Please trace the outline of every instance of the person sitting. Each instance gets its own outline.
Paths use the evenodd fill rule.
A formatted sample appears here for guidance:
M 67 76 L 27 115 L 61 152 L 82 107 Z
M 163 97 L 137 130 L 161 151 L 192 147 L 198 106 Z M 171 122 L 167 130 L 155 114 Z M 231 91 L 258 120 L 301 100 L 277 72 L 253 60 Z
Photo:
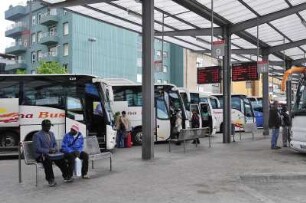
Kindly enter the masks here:
M 79 128 L 77 124 L 73 124 L 70 130 L 64 137 L 62 143 L 62 152 L 64 152 L 64 156 L 65 158 L 68 162 L 68 169 L 69 177 L 73 176 L 74 167 L 76 158 L 80 158 L 82 161 L 82 165 L 81 174 L 83 179 L 88 179 L 89 177 L 87 173 L 88 173 L 88 161 L 89 157 L 87 153 L 83 151 L 84 145 L 84 140 L 83 136 L 81 132 L 79 132 Z
M 192 111 L 191 126 L 193 128 L 199 128 L 200 126 L 199 116 L 198 115 L 196 110 L 194 108 Z M 200 144 L 200 142 L 199 138 L 197 138 L 191 143 L 194 144 Z
M 41 162 L 43 165 L 45 173 L 45 177 L 48 182 L 49 186 L 52 187 L 56 186 L 57 183 L 54 180 L 54 174 L 52 164 L 53 161 L 60 169 L 65 182 L 70 182 L 71 178 L 68 174 L 68 170 L 64 159 L 62 158 L 57 159 L 59 160 L 51 160 L 49 154 L 53 154 L 58 151 L 57 150 L 57 146 L 55 138 L 54 133 L 50 131 L 51 125 L 52 125 L 50 120 L 44 119 L 41 124 L 42 128 L 42 129 L 34 134 L 33 139 L 33 143 L 35 155 L 35 158 L 37 162 Z

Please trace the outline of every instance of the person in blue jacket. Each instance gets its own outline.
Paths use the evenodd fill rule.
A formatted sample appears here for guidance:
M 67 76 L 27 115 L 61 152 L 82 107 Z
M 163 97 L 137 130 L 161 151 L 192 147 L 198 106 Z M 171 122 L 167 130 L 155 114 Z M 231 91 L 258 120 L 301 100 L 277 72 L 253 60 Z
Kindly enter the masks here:
M 62 152 L 64 152 L 64 156 L 65 158 L 68 162 L 68 173 L 70 177 L 72 177 L 74 168 L 75 160 L 78 156 L 82 161 L 82 168 L 81 172 L 82 174 L 82 178 L 87 179 L 89 178 L 88 173 L 87 175 L 88 169 L 88 161 L 89 157 L 87 153 L 83 151 L 84 144 L 84 140 L 83 136 L 81 132 L 79 132 L 79 128 L 77 124 L 73 124 L 71 128 L 69 133 L 65 134 L 62 144 Z
M 51 160 L 49 154 L 52 154 L 57 152 L 57 146 L 55 138 L 54 133 L 50 131 L 51 125 L 52 125 L 50 120 L 46 119 L 41 122 L 42 129 L 34 134 L 33 139 L 33 144 L 35 155 L 36 161 L 42 163 L 44 167 L 45 174 L 46 180 L 47 180 L 50 187 L 52 187 L 56 186 L 56 182 L 54 180 L 54 174 L 53 170 L 52 163 L 53 162 L 59 167 L 62 173 L 63 179 L 64 177 L 65 182 L 69 182 L 70 181 L 70 177 L 68 175 L 68 170 L 65 162 L 63 158 L 64 157 L 62 157 L 57 160 Z

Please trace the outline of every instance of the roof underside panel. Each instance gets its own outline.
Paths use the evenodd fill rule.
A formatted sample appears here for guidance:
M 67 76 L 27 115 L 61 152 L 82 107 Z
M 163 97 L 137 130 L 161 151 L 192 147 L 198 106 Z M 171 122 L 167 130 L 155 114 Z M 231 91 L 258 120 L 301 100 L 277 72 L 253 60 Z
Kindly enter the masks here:
M 233 23 L 237 23 L 243 21 L 256 17 L 256 15 L 238 1 L 236 0 L 227 0 L 226 3 L 222 0 L 215 0 L 213 4 L 214 4 L 213 8 L 215 12 L 224 17 Z M 211 0 L 196 0 L 199 2 L 209 9 L 211 9 Z
M 263 41 L 271 46 L 273 46 L 278 45 L 283 43 L 283 41 L 284 37 L 280 34 L 277 31 L 267 24 L 262 24 L 264 25 L 260 25 L 258 31 L 259 39 Z M 257 27 L 252 27 L 254 28 L 247 29 L 246 31 L 255 37 L 257 37 Z
M 290 3 L 295 6 L 296 5 L 298 5 L 302 3 L 306 3 L 306 0 L 289 0 Z
M 283 52 L 288 56 L 289 56 L 294 59 L 299 59 L 304 57 L 304 53 L 301 49 L 297 48 L 290 48 L 292 49 L 288 49 Z
M 245 49 L 257 48 L 256 46 L 241 38 L 240 38 L 236 35 L 232 35 L 232 43 Z
M 271 22 L 271 24 L 287 36 L 292 40 L 295 41 L 303 39 L 305 39 L 306 37 L 305 32 L 306 34 L 306 28 L 301 22 L 300 18 L 295 14 L 291 15 Z
M 251 7 L 260 15 L 264 15 L 281 10 L 285 9 L 289 7 L 287 3 L 283 0 L 244 0 L 244 2 L 248 4 Z

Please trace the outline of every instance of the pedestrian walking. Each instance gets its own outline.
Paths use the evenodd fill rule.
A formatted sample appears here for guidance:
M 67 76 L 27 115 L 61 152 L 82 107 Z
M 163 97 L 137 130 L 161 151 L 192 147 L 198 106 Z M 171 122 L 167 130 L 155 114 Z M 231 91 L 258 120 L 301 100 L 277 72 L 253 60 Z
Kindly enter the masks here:
M 191 122 L 191 127 L 194 128 L 198 128 L 200 127 L 200 123 L 199 116 L 196 110 L 194 109 L 193 108 Z M 194 144 L 200 144 L 200 142 L 199 138 L 197 138 L 191 143 Z
M 118 148 L 124 148 L 124 141 L 127 131 L 129 128 L 129 121 L 127 117 L 126 116 L 126 112 L 122 110 L 121 115 L 117 120 L 116 124 L 117 132 L 117 141 L 116 143 Z
M 287 143 L 289 140 L 289 135 L 290 119 L 289 114 L 287 110 L 287 107 L 285 106 L 283 106 L 281 111 L 282 123 L 282 135 L 283 147 L 287 147 Z

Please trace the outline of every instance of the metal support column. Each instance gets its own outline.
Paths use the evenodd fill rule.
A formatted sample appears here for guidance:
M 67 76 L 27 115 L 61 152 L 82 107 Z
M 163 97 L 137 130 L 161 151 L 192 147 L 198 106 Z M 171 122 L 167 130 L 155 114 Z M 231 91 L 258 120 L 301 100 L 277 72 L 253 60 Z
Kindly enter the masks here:
M 269 135 L 269 75 L 269 68 L 268 71 L 263 73 L 262 72 L 262 77 L 263 99 L 263 107 L 264 123 L 263 128 L 264 126 L 263 135 Z M 268 60 L 268 55 L 264 49 L 263 51 L 263 60 L 269 61 Z
M 223 59 L 223 98 L 224 96 L 223 103 L 223 143 L 230 143 L 231 141 L 231 126 L 232 128 L 231 121 L 231 66 L 230 62 L 231 54 L 231 36 L 230 32 L 229 27 L 224 27 L 224 31 L 225 51 Z
M 143 102 L 142 119 L 143 128 L 142 145 L 142 160 L 149 160 L 154 158 L 154 127 L 155 123 L 154 112 L 154 72 L 153 63 L 154 57 L 153 58 L 154 47 L 154 0 L 142 0 L 142 21 L 143 31 L 142 29 L 143 37 L 143 47 L 142 51 L 143 61 L 142 74 L 143 72 L 142 81 L 143 82 L 142 89 Z

